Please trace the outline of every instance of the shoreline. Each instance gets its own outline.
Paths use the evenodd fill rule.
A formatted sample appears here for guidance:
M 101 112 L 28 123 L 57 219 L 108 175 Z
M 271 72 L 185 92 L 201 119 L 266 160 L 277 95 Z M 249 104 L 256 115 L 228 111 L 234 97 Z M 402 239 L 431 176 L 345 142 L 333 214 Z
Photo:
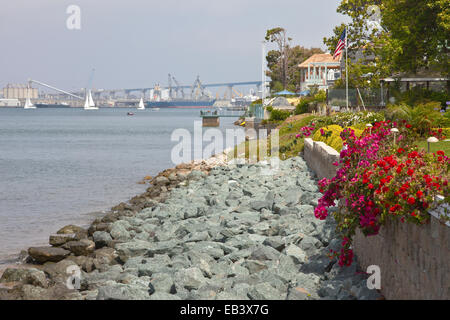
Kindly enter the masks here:
M 95 211 L 86 213 L 85 215 L 90 217 L 90 222 L 77 225 L 82 228 L 88 230 L 92 227 L 94 223 L 101 221 L 107 215 L 124 209 L 129 210 L 139 210 L 139 200 L 144 200 L 148 197 L 149 189 L 158 186 L 153 184 L 159 176 L 167 177 L 172 172 L 180 170 L 186 170 L 185 172 L 204 168 L 208 168 L 208 171 L 217 165 L 226 165 L 224 159 L 232 148 L 228 148 L 214 155 L 207 159 L 197 160 L 193 160 L 188 163 L 183 163 L 170 167 L 159 172 L 153 177 L 151 179 L 147 179 L 149 176 L 144 177 L 135 183 L 140 184 L 145 184 L 147 187 L 144 192 L 135 195 L 130 198 L 102 211 Z M 7 268 L 33 267 L 37 264 L 27 262 L 28 257 L 27 249 L 33 246 L 43 246 L 48 245 L 48 240 L 41 244 L 33 244 L 24 248 L 19 252 L 10 254 L 0 261 L 0 278 Z M 165 199 L 159 199 L 155 202 L 160 202 Z M 99 217 L 91 217 L 94 214 Z M 56 230 L 53 234 L 57 234 Z M 47 236 L 50 237 L 52 233 Z M 65 227 L 64 225 L 61 229 Z
M 380 295 L 365 288 L 367 278 L 355 263 L 349 268 L 339 268 L 336 258 L 328 257 L 329 249 L 338 249 L 341 241 L 335 232 L 334 221 L 318 221 L 314 216 L 314 208 L 320 195 L 316 186 L 317 178 L 300 155 L 281 162 L 279 170 L 267 177 L 267 164 L 260 162 L 253 164 L 225 163 L 227 149 L 209 159 L 184 163 L 162 171 L 152 179 L 147 191 L 115 206 L 101 218 L 94 220 L 87 230 L 73 225 L 66 226 L 50 237 L 50 247 L 30 248 L 28 252 L 34 262 L 13 266 L 0 277 L 0 300 L 175 300 L 219 299 L 230 300 L 243 300 L 379 299 Z M 67 288 L 68 270 L 75 267 L 80 273 L 80 287 L 76 290 Z

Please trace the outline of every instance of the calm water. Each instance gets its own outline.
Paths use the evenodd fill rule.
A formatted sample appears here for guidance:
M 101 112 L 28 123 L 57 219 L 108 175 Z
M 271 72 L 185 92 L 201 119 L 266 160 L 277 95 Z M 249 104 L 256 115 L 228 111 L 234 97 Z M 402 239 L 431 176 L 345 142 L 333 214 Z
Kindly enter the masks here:
M 67 224 L 88 225 L 96 216 L 95 212 L 103 211 L 145 190 L 146 186 L 137 184 L 145 175 L 154 175 L 162 170 L 173 166 L 170 156 L 172 147 L 179 143 L 170 141 L 171 132 L 177 128 L 185 128 L 193 133 L 194 121 L 200 121 L 198 109 L 162 109 L 156 112 L 148 110 L 140 111 L 133 109 L 101 109 L 97 111 L 85 111 L 81 109 L 38 109 L 34 110 L 12 109 L 0 109 L 0 261 L 13 258 L 23 249 L 36 245 L 46 245 L 50 234 Z M 233 118 L 222 118 L 220 130 L 232 127 Z M 135 116 L 127 116 L 127 111 L 133 111 Z

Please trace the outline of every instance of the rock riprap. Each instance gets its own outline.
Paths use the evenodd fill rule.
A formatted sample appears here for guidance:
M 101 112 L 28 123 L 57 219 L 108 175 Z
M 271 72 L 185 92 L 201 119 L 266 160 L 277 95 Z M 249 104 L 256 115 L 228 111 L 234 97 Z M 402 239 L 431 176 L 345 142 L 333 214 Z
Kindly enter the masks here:
M 300 156 L 280 162 L 280 168 L 268 174 L 264 164 L 237 164 L 216 166 L 206 171 L 196 170 L 186 173 L 183 165 L 177 168 L 183 174 L 173 171 L 153 179 L 153 184 L 159 188 L 158 197 L 165 188 L 170 187 L 158 203 L 148 195 L 145 201 L 141 200 L 139 210 L 130 209 L 126 203 L 89 229 L 87 239 L 80 239 L 71 234 L 83 234 L 82 230 L 68 229 L 65 236 L 53 236 L 52 241 L 60 255 L 43 270 L 49 277 L 49 287 L 58 282 L 64 269 L 72 263 L 81 266 L 81 289 L 70 298 L 81 299 L 223 299 L 227 300 L 246 299 L 293 299 L 297 300 L 320 299 L 376 299 L 381 297 L 376 290 L 367 289 L 365 274 L 357 269 L 357 261 L 350 267 L 340 268 L 335 259 L 328 256 L 331 249 L 340 249 L 340 241 L 335 232 L 335 225 L 331 219 L 320 221 L 314 217 L 314 207 L 320 197 L 315 176 Z M 46 257 L 47 249 L 40 253 L 33 252 L 33 258 Z M 34 283 L 28 275 L 24 277 L 27 284 Z

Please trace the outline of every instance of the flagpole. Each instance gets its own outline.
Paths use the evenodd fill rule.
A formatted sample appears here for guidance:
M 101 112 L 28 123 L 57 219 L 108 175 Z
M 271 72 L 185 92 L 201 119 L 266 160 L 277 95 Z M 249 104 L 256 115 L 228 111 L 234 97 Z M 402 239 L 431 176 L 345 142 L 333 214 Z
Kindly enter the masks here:
M 349 105 L 348 88 L 348 49 L 347 51 L 348 44 L 348 40 L 347 42 L 348 36 L 348 27 L 346 24 L 345 31 L 345 44 L 346 62 L 346 96 L 347 112 L 349 109 Z

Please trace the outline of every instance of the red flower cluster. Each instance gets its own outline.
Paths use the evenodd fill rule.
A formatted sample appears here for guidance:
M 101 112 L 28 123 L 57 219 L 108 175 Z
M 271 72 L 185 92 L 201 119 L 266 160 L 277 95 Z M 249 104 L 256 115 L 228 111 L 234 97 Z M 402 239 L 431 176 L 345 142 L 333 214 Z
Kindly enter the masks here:
M 429 154 L 424 151 L 419 151 L 413 144 L 412 138 L 405 133 L 412 127 L 404 122 L 403 125 L 387 121 L 375 123 L 371 130 L 366 129 L 360 138 L 356 138 L 352 129 L 344 129 L 341 135 L 346 147 L 341 151 L 338 171 L 335 177 L 330 180 L 324 179 L 319 182 L 320 191 L 324 194 L 315 210 L 316 217 L 322 220 L 328 216 L 328 207 L 334 206 L 336 200 L 340 200 L 341 209 L 333 213 L 338 224 L 338 228 L 344 235 L 343 247 L 339 255 L 339 266 L 350 265 L 354 254 L 351 249 L 351 239 L 357 227 L 366 235 L 377 235 L 382 222 L 388 217 L 398 217 L 402 222 L 407 221 L 422 224 L 430 217 L 426 213 L 436 194 L 449 195 L 448 181 L 449 177 L 450 160 L 443 151 L 439 151 L 434 154 Z M 394 145 L 390 130 L 391 126 L 396 126 L 404 137 Z

